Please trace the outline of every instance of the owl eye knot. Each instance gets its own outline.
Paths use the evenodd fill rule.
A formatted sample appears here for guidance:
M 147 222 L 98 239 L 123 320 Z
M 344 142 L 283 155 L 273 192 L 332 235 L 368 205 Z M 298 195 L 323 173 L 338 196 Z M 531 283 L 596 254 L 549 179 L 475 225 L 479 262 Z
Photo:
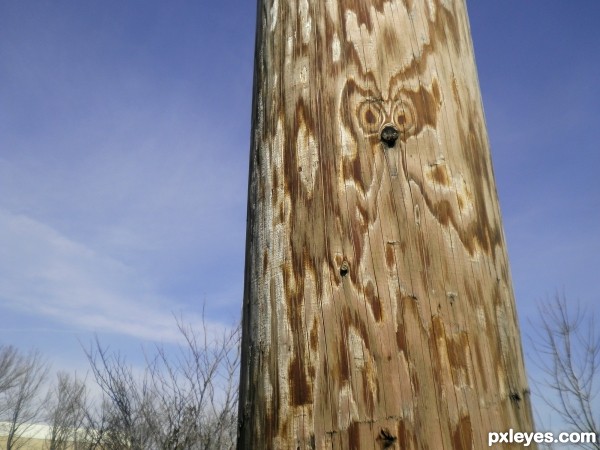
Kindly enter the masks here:
M 368 98 L 358 106 L 357 113 L 359 125 L 367 135 L 378 134 L 381 125 L 385 119 L 386 115 L 380 100 Z
M 367 109 L 364 116 L 365 122 L 369 125 L 371 125 L 376 124 L 377 120 L 377 116 L 376 115 L 372 110 L 373 109 Z
M 395 103 L 392 109 L 392 121 L 398 129 L 404 140 L 414 134 L 417 127 L 417 115 L 414 106 L 410 100 L 402 99 Z

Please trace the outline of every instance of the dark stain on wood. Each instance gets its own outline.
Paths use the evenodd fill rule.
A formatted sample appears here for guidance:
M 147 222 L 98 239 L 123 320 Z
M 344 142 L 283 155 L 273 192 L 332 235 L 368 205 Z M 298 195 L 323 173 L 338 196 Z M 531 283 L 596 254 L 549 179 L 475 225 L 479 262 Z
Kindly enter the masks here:
M 387 243 L 385 251 L 386 253 L 385 255 L 387 268 L 392 271 L 395 267 L 395 255 L 394 244 L 388 243 Z
M 471 421 L 469 415 L 462 417 L 459 421 L 457 425 L 454 429 L 452 438 L 453 446 L 453 450 L 472 450 L 473 446 L 473 442 L 471 425 Z
M 298 355 L 292 359 L 292 363 L 290 364 L 288 376 L 289 376 L 291 392 L 291 404 L 295 406 L 304 405 L 312 402 L 312 390 L 305 373 L 304 362 Z
M 316 316 L 313 321 L 313 324 L 310 333 L 310 339 L 311 349 L 314 353 L 318 350 L 319 338 L 319 324 Z
M 348 438 L 349 450 L 361 450 L 361 440 L 360 427 L 360 423 L 356 422 L 352 422 L 348 429 Z
M 436 165 L 432 168 L 431 175 L 434 181 L 443 186 L 450 186 L 450 179 L 446 167 L 442 165 Z
M 434 209 L 434 214 L 438 220 L 442 225 L 447 226 L 452 222 L 453 224 L 456 222 L 453 213 L 452 206 L 448 200 L 441 200 L 435 204 Z
M 366 298 L 369 304 L 374 318 L 376 322 L 381 322 L 382 318 L 382 307 L 381 302 L 375 291 L 375 288 L 372 282 L 369 281 L 366 286 L 364 292 Z

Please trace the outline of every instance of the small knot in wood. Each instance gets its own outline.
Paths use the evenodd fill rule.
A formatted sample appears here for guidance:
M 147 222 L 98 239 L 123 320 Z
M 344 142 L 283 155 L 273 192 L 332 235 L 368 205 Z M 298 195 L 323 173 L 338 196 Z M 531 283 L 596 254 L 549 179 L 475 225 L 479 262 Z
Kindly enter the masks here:
M 391 432 L 386 428 L 382 428 L 377 439 L 378 440 L 382 441 L 383 447 L 385 449 L 392 447 L 397 439 L 397 437 L 391 434 Z
M 344 277 L 348 274 L 349 270 L 349 265 L 348 261 L 344 260 L 341 265 L 340 268 L 340 274 L 343 278 Z
M 389 147 L 394 147 L 396 141 L 399 137 L 399 133 L 395 126 L 390 125 L 386 125 L 381 132 L 381 141 L 385 143 Z

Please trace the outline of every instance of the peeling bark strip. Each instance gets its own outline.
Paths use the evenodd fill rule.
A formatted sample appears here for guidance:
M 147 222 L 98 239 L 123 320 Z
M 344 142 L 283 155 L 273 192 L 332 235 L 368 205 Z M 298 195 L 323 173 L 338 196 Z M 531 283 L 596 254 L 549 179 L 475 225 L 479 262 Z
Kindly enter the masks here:
M 250 173 L 240 406 L 239 449 L 477 449 L 487 447 L 487 432 L 507 430 L 531 431 L 532 423 L 528 396 L 517 402 L 514 394 L 527 389 L 509 271 L 464 1 L 458 0 L 259 0 Z

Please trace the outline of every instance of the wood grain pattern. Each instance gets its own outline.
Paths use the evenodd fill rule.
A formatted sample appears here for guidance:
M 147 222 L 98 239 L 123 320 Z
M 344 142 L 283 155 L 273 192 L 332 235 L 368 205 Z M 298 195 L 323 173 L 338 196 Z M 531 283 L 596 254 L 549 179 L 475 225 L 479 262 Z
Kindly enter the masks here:
M 477 449 L 487 447 L 487 431 L 531 431 L 532 420 L 511 282 L 465 5 L 462 0 L 259 0 L 250 173 L 240 401 L 239 449 Z M 394 126 L 400 136 L 393 147 L 380 140 L 383 127 Z

